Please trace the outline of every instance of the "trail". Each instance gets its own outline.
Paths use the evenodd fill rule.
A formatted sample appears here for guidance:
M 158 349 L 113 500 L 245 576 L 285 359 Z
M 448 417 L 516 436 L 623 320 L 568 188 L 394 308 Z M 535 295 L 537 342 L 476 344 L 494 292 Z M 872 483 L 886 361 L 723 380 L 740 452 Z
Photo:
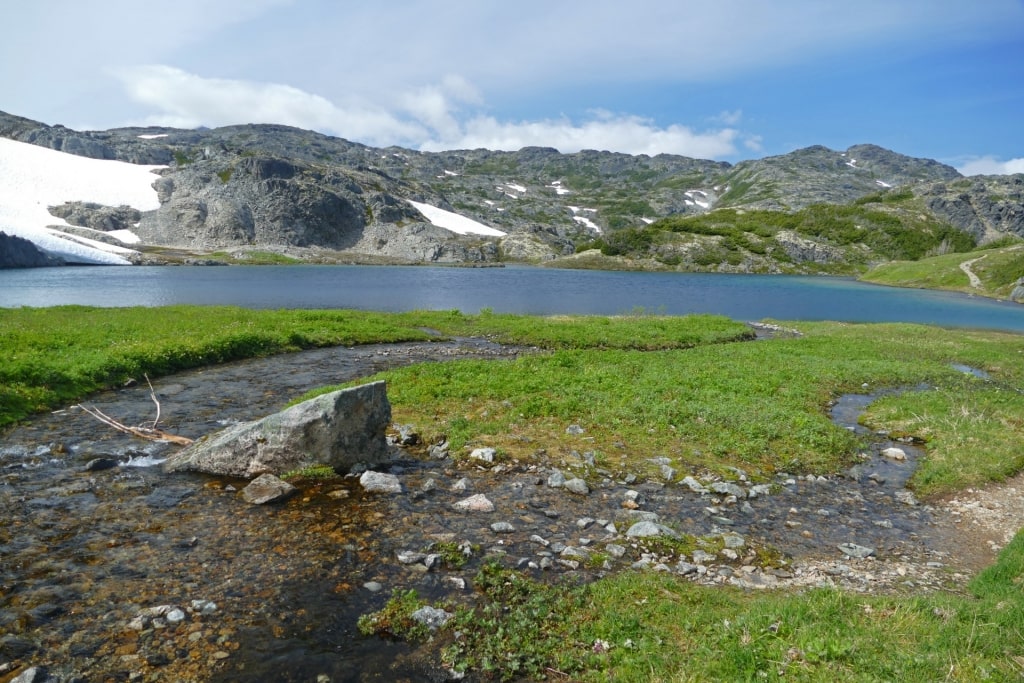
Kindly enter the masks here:
M 982 289 L 983 285 L 980 279 L 973 271 L 971 267 L 974 263 L 983 259 L 987 255 L 985 255 L 963 262 L 958 267 L 967 275 L 971 287 L 977 289 Z

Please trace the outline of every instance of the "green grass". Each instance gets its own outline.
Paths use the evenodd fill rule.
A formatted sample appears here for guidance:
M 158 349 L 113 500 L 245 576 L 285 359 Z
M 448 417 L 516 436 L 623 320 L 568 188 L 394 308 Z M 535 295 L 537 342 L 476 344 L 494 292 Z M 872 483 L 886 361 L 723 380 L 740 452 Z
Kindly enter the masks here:
M 114 309 L 71 306 L 35 309 L 0 309 L 0 429 L 35 412 L 60 407 L 98 390 L 119 386 L 129 379 L 142 380 L 143 373 L 153 377 L 227 361 L 320 346 L 428 339 L 428 334 L 385 314 L 344 311 L 255 311 L 238 308 L 177 306 L 161 308 L 128 308 Z
M 706 587 L 667 573 L 626 571 L 582 586 L 539 583 L 495 564 L 485 565 L 473 582 L 479 595 L 472 605 L 460 607 L 432 647 L 442 647 L 442 659 L 457 671 L 471 670 L 500 681 L 529 679 L 642 682 L 695 681 L 905 681 L 909 682 L 1019 680 L 1024 669 L 1024 536 L 1022 532 L 1002 551 L 994 565 L 972 580 L 965 595 L 942 592 L 873 596 L 820 588 L 800 592 L 784 591 L 748 592 L 725 586 Z M 403 615 L 422 604 L 413 592 L 394 597 L 384 609 L 360 620 L 388 634 L 402 629 Z
M 375 377 L 386 380 L 396 420 L 413 424 L 430 439 L 448 437 L 454 454 L 479 445 L 493 446 L 512 459 L 546 458 L 571 462 L 572 451 L 593 450 L 613 469 L 642 468 L 650 454 L 668 455 L 679 466 L 716 472 L 735 465 L 765 477 L 780 471 L 828 473 L 846 466 L 861 446 L 849 431 L 833 425 L 827 415 L 827 404 L 841 393 L 888 387 L 911 387 L 928 381 L 938 390 L 906 393 L 878 406 L 899 405 L 902 413 L 871 411 L 867 418 L 876 427 L 909 432 L 926 439 L 935 450 L 913 481 L 923 495 L 955 488 L 955 482 L 997 480 L 1024 466 L 1016 443 L 1024 439 L 1024 406 L 1018 393 L 983 382 L 966 382 L 950 365 L 957 362 L 986 370 L 1004 387 L 1024 387 L 1024 337 L 1011 334 L 943 330 L 914 325 L 850 325 L 830 323 L 799 323 L 806 336 L 800 338 L 644 352 L 621 348 L 570 348 L 503 361 L 472 360 L 398 368 Z M 944 393 L 970 406 L 972 420 L 956 420 L 956 406 L 931 405 Z M 569 424 L 581 425 L 585 434 L 573 437 L 564 433 Z M 906 424 L 906 414 L 916 416 L 913 425 Z M 984 443 L 984 455 L 974 452 Z
M 273 252 L 258 250 L 239 252 L 230 253 L 222 251 L 214 252 L 209 255 L 212 258 L 220 259 L 226 261 L 237 264 L 252 265 L 292 265 L 304 263 L 301 259 L 291 257 Z
M 1024 249 L 1018 243 L 1013 245 L 994 248 L 982 248 L 972 252 L 947 254 L 914 261 L 897 261 L 876 266 L 860 278 L 865 281 L 892 286 L 940 289 L 973 293 L 996 298 L 1005 298 L 1010 294 L 1017 279 L 1024 276 Z M 971 269 L 981 282 L 981 289 L 972 287 L 968 277 L 959 266 L 966 261 L 973 261 Z
M 90 308 L 0 309 L 0 425 L 146 373 L 153 376 L 229 360 L 321 345 L 428 339 L 427 327 L 443 335 L 473 334 L 546 349 L 512 360 L 429 363 L 384 373 L 397 421 L 415 424 L 422 434 L 446 433 L 455 447 L 480 443 L 500 446 L 508 458 L 571 459 L 575 450 L 591 450 L 604 468 L 633 470 L 653 454 L 672 456 L 675 465 L 714 470 L 740 465 L 756 476 L 777 471 L 835 471 L 859 445 L 847 431 L 833 426 L 825 416 L 828 402 L 842 392 L 930 383 L 934 388 L 879 400 L 863 418 L 870 426 L 925 438 L 928 452 L 912 483 L 925 496 L 1003 478 L 1024 468 L 1024 336 L 899 324 L 789 323 L 805 336 L 730 344 L 749 335 L 744 325 L 713 316 L 676 318 L 637 313 L 618 317 L 538 318 L 452 311 L 383 314 L 346 311 L 258 311 L 180 306 L 164 308 L 100 309 Z M 667 574 L 624 572 L 584 586 L 542 585 L 487 564 L 473 583 L 480 594 L 473 605 L 460 608 L 450 628 L 431 640 L 452 666 L 508 680 L 523 676 L 586 681 L 937 681 L 1019 680 L 1024 667 L 1024 535 L 1020 534 L 969 586 L 970 593 L 869 596 L 830 590 L 755 593 L 700 586 Z M 415 594 L 398 592 L 383 612 L 360 620 L 364 632 L 416 639 L 427 634 L 407 617 L 422 602 Z M 963 376 L 951 362 L 988 371 L 991 381 Z M 583 435 L 566 434 L 568 423 L 584 426 Z

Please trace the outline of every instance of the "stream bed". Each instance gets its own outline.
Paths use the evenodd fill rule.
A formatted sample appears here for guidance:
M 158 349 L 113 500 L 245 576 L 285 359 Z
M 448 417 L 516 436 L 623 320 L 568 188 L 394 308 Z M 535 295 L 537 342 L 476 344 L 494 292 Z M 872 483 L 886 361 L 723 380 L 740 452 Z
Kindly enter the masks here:
M 141 441 L 112 430 L 77 409 L 39 416 L 4 435 L 0 451 L 0 682 L 33 665 L 44 666 L 54 681 L 298 681 L 445 680 L 445 673 L 405 645 L 358 634 L 357 616 L 382 607 L 393 591 L 413 588 L 430 599 L 472 600 L 472 576 L 489 557 L 540 578 L 582 581 L 626 569 L 676 572 L 698 582 L 760 588 L 790 585 L 837 585 L 854 590 L 935 588 L 965 578 L 949 561 L 951 529 L 903 488 L 921 452 L 913 445 L 875 438 L 859 464 L 841 475 L 805 478 L 781 475 L 771 482 L 754 483 L 738 470 L 730 481 L 690 481 L 664 461 L 660 477 L 646 478 L 595 466 L 585 453 L 557 462 L 509 463 L 494 467 L 457 466 L 453 461 L 399 455 L 387 469 L 402 480 L 400 494 L 367 494 L 356 477 L 310 486 L 283 505 L 248 506 L 238 493 L 245 482 L 194 474 L 165 474 L 157 465 L 173 445 Z M 474 340 L 324 349 L 235 363 L 164 378 L 155 383 L 164 428 L 193 439 L 234 421 L 260 418 L 313 387 L 359 378 L 401 364 L 469 357 L 512 357 L 521 351 Z M 651 520 L 695 536 L 723 539 L 702 555 L 667 559 L 645 551 L 642 539 L 627 535 L 636 523 Z M 152 420 L 156 408 L 145 383 L 92 397 L 87 403 L 131 426 Z M 460 570 L 434 565 L 430 549 L 447 542 L 473 549 L 470 562 Z M 873 395 L 841 396 L 832 416 L 843 427 L 858 430 L 857 417 Z M 493 513 L 454 512 L 453 504 L 480 493 L 494 503 Z M 788 558 L 780 566 L 760 566 L 753 558 L 758 547 L 772 548 Z M 556 479 L 587 475 L 588 494 L 571 494 Z M 881 455 L 898 447 L 903 459 Z

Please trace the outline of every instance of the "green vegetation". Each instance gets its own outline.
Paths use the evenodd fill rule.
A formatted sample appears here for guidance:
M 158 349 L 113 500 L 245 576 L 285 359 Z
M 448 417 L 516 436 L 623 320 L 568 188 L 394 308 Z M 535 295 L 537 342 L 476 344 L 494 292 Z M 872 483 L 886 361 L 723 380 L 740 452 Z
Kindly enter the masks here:
M 1018 239 L 1001 240 L 1002 246 L 987 245 L 972 252 L 940 255 L 912 262 L 898 261 L 877 266 L 862 276 L 862 280 L 892 286 L 930 288 L 968 292 L 1002 299 L 1009 295 L 1018 279 L 1024 275 L 1024 249 Z M 980 288 L 972 286 L 968 276 L 960 266 L 968 262 L 968 267 L 978 278 L 981 284 Z
M 299 470 L 295 470 L 287 472 L 281 475 L 281 478 L 285 480 L 324 480 L 337 478 L 340 475 L 329 465 L 319 464 L 321 465 L 312 465 Z
M 234 168 L 230 167 L 216 173 L 221 180 L 225 184 L 229 181 L 233 174 Z
M 739 465 L 756 478 L 776 472 L 832 472 L 846 463 L 859 446 L 852 434 L 827 420 L 826 406 L 837 394 L 868 388 L 933 386 L 881 399 L 863 417 L 868 426 L 924 439 L 928 453 L 911 483 L 924 497 L 987 483 L 1024 470 L 1024 336 L 898 324 L 798 323 L 802 336 L 733 344 L 750 336 L 745 326 L 716 316 L 671 317 L 648 315 L 543 318 L 451 311 L 384 314 L 347 311 L 258 311 L 180 306 L 154 309 L 98 309 L 94 308 L 0 309 L 0 425 L 147 372 L 153 377 L 191 367 L 312 346 L 428 339 L 427 327 L 443 335 L 486 335 L 501 341 L 541 347 L 514 360 L 430 363 L 384 372 L 396 420 L 417 425 L 422 435 L 447 434 L 454 450 L 477 443 L 499 447 L 511 457 L 537 461 L 572 460 L 575 451 L 591 450 L 602 468 L 634 472 L 654 454 L 670 457 L 675 467 L 722 472 Z M 1021 533 L 969 586 L 970 594 L 866 596 L 831 590 L 757 593 L 697 585 L 675 575 L 626 571 L 583 586 L 539 584 L 495 564 L 483 564 L 473 584 L 479 595 L 430 641 L 452 667 L 504 679 L 552 677 L 584 681 L 832 680 L 1010 680 L 1020 676 L 1024 655 L 1024 539 Z M 425 603 L 412 591 L 399 591 L 381 611 L 359 619 L 361 632 L 422 642 L 430 633 L 410 615 Z M 449 567 L 459 567 L 467 555 L 456 543 L 430 546 Z M 681 538 L 657 548 L 666 554 L 688 552 L 708 539 Z M 978 379 L 951 368 L 952 362 L 986 370 L 991 380 Z M 580 424 L 584 434 L 566 434 L 567 424 Z M 295 476 L 314 477 L 327 472 L 309 468 Z
M 801 593 L 776 592 L 752 593 L 726 587 L 704 587 L 672 575 L 653 572 L 623 572 L 583 586 L 553 585 L 535 582 L 496 564 L 484 565 L 473 582 L 480 595 L 475 607 L 460 607 L 441 635 L 450 639 L 441 658 L 457 671 L 474 670 L 501 681 L 550 678 L 586 681 L 855 681 L 1018 680 L 1024 665 L 1024 536 L 1022 532 L 1000 555 L 996 564 L 970 582 L 970 596 L 940 592 L 923 595 L 867 596 L 820 588 Z M 401 618 L 422 604 L 413 592 L 397 596 L 380 612 L 364 617 L 368 632 L 402 633 L 410 628 Z
M 250 265 L 293 265 L 302 264 L 303 260 L 273 252 L 260 250 L 251 250 L 253 251 L 231 252 L 220 251 L 209 254 L 211 258 L 219 259 L 239 264 Z
M 843 256 L 834 263 L 803 264 L 820 272 L 846 272 L 853 268 L 864 268 L 870 260 L 915 260 L 937 253 L 970 251 L 975 245 L 971 236 L 946 224 L 924 218 L 916 211 L 891 209 L 888 205 L 903 202 L 903 195 L 882 193 L 873 200 L 844 206 L 827 204 L 813 205 L 792 213 L 779 211 L 722 209 L 699 215 L 664 218 L 644 227 L 629 227 L 611 231 L 592 241 L 580 245 L 578 250 L 599 249 L 605 256 L 622 256 L 637 259 L 654 259 L 672 267 L 681 262 L 680 245 L 696 242 L 699 247 L 687 250 L 691 264 L 705 269 L 723 263 L 735 266 L 751 260 L 755 268 L 758 260 L 768 259 L 778 265 L 792 268 L 793 260 L 776 238 L 782 230 L 831 246 Z M 875 208 L 875 204 L 887 204 L 886 209 Z
M 237 308 L 175 306 L 171 307 L 107 309 L 71 306 L 39 309 L 0 309 L 0 399 L 0 429 L 34 412 L 60 407 L 97 390 L 119 386 L 129 379 L 141 380 L 146 372 L 152 378 L 178 371 L 239 359 L 320 346 L 427 339 L 427 334 L 384 314 L 349 311 L 255 311 Z

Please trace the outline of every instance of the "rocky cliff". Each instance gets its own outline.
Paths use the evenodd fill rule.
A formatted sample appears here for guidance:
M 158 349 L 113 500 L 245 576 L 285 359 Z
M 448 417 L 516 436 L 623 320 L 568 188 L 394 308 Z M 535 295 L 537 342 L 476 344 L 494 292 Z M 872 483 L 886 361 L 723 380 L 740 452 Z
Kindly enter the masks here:
M 161 207 L 141 214 L 125 207 L 103 207 L 79 202 L 51 208 L 51 212 L 92 235 L 131 229 L 147 247 L 200 253 L 270 251 L 308 260 L 337 261 L 380 259 L 402 262 L 486 262 L 506 259 L 544 261 L 572 254 L 581 246 L 626 230 L 640 231 L 657 220 L 702 215 L 720 208 L 792 212 L 821 203 L 842 205 L 906 188 L 920 216 L 967 232 L 981 242 L 1007 234 L 1024 235 L 1024 176 L 965 180 L 954 169 L 932 160 L 912 158 L 871 145 L 858 145 L 841 152 L 817 146 L 774 157 L 731 164 L 670 155 L 638 156 L 590 150 L 569 154 L 537 147 L 511 152 L 468 150 L 428 153 L 396 148 L 374 148 L 309 131 L 278 125 L 245 125 L 206 130 L 134 128 L 81 132 L 0 113 L 0 136 L 87 157 L 167 166 L 155 183 Z M 463 234 L 430 221 L 411 204 L 410 200 L 448 211 L 506 235 Z M 806 229 L 796 250 L 793 239 L 783 241 L 798 260 L 811 253 L 811 262 L 835 253 L 836 244 Z
M 38 267 L 64 265 L 63 261 L 53 257 L 40 250 L 30 241 L 16 236 L 12 236 L 0 231 L 0 269 Z

